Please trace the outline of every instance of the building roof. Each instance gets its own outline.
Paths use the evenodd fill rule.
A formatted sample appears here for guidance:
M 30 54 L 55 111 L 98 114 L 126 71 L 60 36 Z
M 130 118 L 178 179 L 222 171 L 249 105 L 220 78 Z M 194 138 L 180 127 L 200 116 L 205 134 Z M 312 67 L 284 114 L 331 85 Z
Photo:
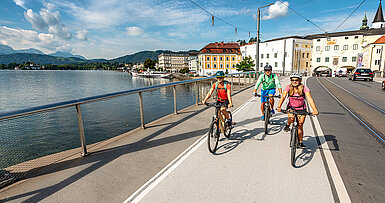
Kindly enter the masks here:
M 382 36 L 374 42 L 372 43 L 375 44 L 384 44 L 385 42 L 385 35 L 383 36 Z
M 378 22 L 385 22 L 384 19 L 382 9 L 381 0 L 380 3 L 376 13 L 375 17 L 373 21 L 373 23 Z
M 333 37 L 347 36 L 358 35 L 370 36 L 371 35 L 381 35 L 385 34 L 385 28 L 376 28 L 378 29 L 370 28 L 372 29 L 360 30 L 348 31 L 331 33 L 327 33 L 310 35 L 305 36 L 305 38 L 312 39 L 322 38 Z
M 236 54 L 240 53 L 240 47 L 238 43 L 230 42 L 232 43 L 216 42 L 214 43 L 210 43 L 200 50 L 200 53 L 236 53 Z
M 286 36 L 288 37 L 283 37 L 267 40 L 262 42 L 268 42 L 281 40 L 293 38 L 296 39 L 308 39 L 307 36 Z

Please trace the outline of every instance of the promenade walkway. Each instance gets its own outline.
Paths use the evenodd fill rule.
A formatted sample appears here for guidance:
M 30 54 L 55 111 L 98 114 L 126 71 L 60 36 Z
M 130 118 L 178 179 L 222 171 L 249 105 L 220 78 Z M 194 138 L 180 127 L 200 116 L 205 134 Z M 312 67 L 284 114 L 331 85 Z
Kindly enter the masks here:
M 34 202 L 38 201 L 53 202 L 194 202 L 333 202 L 337 195 L 342 200 L 348 200 L 344 193 L 344 185 L 337 181 L 339 174 L 335 170 L 328 154 L 320 151 L 315 134 L 318 134 L 323 149 L 327 152 L 327 146 L 322 136 L 322 130 L 307 119 L 305 127 L 305 137 L 304 142 L 308 147 L 297 154 L 297 168 L 290 166 L 289 141 L 289 134 L 282 130 L 287 117 L 280 113 L 274 114 L 270 132 L 264 136 L 262 125 L 259 99 L 252 97 L 252 88 L 246 88 L 233 96 L 235 106 L 233 110 L 234 121 L 238 122 L 229 140 L 221 137 L 218 151 L 214 155 L 208 152 L 205 136 L 214 110 L 201 105 L 187 108 L 175 115 L 171 115 L 148 124 L 146 130 L 137 129 L 90 148 L 91 156 L 85 157 L 73 156 L 49 167 L 33 177 L 0 190 L 0 202 Z M 283 83 L 288 85 L 288 78 L 284 78 Z

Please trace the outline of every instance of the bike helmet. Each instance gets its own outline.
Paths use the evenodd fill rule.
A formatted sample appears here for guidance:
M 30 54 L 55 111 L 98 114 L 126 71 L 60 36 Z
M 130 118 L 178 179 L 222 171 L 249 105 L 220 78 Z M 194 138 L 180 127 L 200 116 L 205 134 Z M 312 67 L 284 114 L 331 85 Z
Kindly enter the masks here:
M 217 74 L 213 75 L 218 78 L 221 77 L 225 77 L 225 75 L 223 71 L 219 71 L 215 73 Z
M 271 70 L 272 70 L 272 66 L 271 65 L 267 65 L 264 67 L 264 71 Z
M 290 75 L 290 79 L 295 78 L 297 78 L 302 79 L 302 75 L 299 73 L 293 73 Z

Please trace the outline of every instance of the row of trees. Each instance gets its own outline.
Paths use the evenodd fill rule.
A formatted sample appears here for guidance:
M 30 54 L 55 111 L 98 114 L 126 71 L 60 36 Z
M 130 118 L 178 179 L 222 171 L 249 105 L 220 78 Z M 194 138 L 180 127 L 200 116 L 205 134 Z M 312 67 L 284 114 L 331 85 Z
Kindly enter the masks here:
M 241 46 L 242 46 L 248 43 L 255 42 L 258 40 L 256 39 L 258 38 L 254 37 L 255 38 L 251 37 L 248 42 L 245 40 L 240 40 L 236 41 L 239 42 Z

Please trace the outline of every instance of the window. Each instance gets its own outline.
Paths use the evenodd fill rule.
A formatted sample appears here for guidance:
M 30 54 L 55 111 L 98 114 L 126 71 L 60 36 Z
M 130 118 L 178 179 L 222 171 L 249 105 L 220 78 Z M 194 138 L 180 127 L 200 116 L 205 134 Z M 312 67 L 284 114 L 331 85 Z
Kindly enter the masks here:
M 226 57 L 226 61 L 229 61 L 229 57 Z
M 274 53 L 274 58 L 277 58 L 277 53 Z
M 235 59 L 235 57 L 232 57 L 232 61 L 236 60 Z
M 214 65 L 214 69 L 218 68 L 217 67 L 215 63 Z
M 226 69 L 229 69 L 229 64 L 226 64 Z
M 275 62 L 275 67 L 279 66 L 278 65 L 278 62 Z
M 352 57 L 352 62 L 356 62 L 357 61 L 357 57 Z
M 220 64 L 220 68 L 223 69 L 223 64 Z
M 306 62 L 306 67 L 308 67 L 309 62 Z
M 319 46 L 317 46 L 316 49 L 316 51 L 320 51 L 321 47 Z
M 305 45 L 305 48 L 308 48 L 308 45 Z
M 334 45 L 334 50 L 339 50 L 339 45 Z
M 349 39 L 349 37 L 345 37 L 345 40 Z
M 343 48 L 343 50 L 348 50 L 348 45 L 344 45 Z
M 325 62 L 329 62 L 329 57 L 325 57 Z
M 263 67 L 263 63 L 260 63 L 260 67 Z
M 309 53 L 305 54 L 307 55 L 306 58 L 309 58 Z
M 319 57 L 315 60 L 318 62 L 322 61 L 321 60 L 321 58 Z
M 358 44 L 354 44 L 353 46 L 353 50 L 357 50 L 358 48 Z
M 358 39 L 358 36 L 355 36 L 354 39 Z
M 269 58 L 269 54 L 266 54 L 266 58 Z
M 207 57 L 207 61 L 210 61 L 210 57 Z
M 210 69 L 210 64 L 207 64 L 207 68 Z
M 263 54 L 261 54 L 261 58 L 263 59 Z
M 296 47 L 300 46 L 298 45 L 300 44 L 296 44 Z
M 320 39 L 317 39 L 317 42 L 320 42 Z
M 216 61 L 216 57 L 213 57 L 213 60 Z
M 376 52 L 377 54 L 381 53 L 381 49 L 377 49 Z
M 302 58 L 305 58 L 305 53 L 302 53 Z
M 223 57 L 220 57 L 220 61 L 223 61 Z
M 347 57 L 342 57 L 342 62 L 347 62 Z
M 375 60 L 375 65 L 379 65 L 380 64 L 380 60 Z
M 235 69 L 235 64 L 234 65 L 233 63 L 232 68 Z

